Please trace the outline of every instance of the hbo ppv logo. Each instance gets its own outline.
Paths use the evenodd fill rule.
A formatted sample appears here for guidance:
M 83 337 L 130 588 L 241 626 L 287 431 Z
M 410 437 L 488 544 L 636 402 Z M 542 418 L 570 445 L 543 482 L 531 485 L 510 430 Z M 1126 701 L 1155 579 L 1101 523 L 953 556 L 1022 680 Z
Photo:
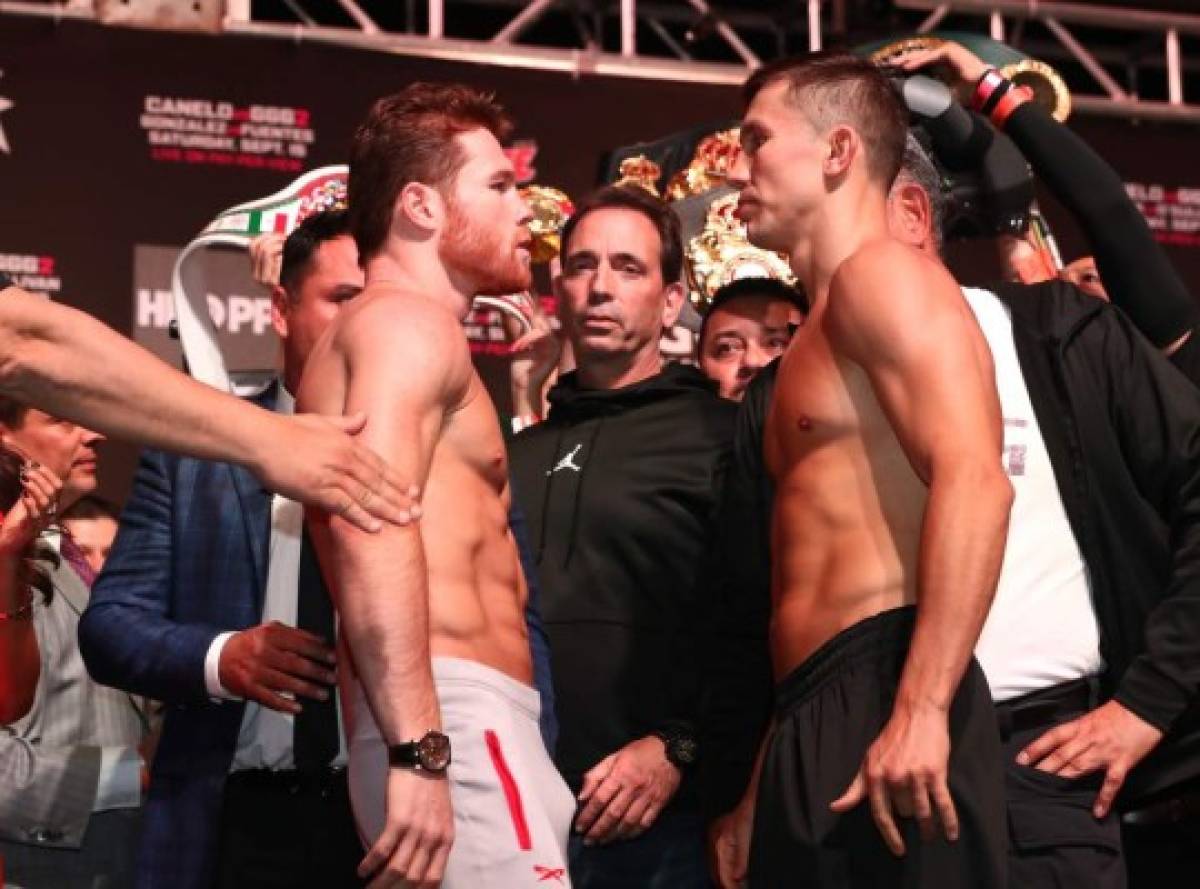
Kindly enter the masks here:
M 270 329 L 271 315 L 271 300 L 267 297 L 252 297 L 239 295 L 219 296 L 210 293 L 206 296 L 209 313 L 216 329 L 233 334 L 261 335 Z M 137 328 L 167 328 L 174 317 L 173 295 L 170 290 L 139 288 L 137 292 L 136 323 Z

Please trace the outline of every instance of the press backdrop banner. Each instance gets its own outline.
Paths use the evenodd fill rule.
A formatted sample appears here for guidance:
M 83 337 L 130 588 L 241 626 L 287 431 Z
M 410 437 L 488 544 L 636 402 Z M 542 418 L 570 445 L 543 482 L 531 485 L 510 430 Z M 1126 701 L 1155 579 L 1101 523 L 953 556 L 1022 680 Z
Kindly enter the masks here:
M 415 80 L 460 81 L 495 91 L 518 124 L 510 151 L 522 180 L 557 186 L 578 200 L 595 182 L 603 152 L 739 114 L 736 88 L 566 74 L 428 60 L 297 41 L 129 30 L 90 23 L 0 14 L 0 175 L 5 211 L 0 217 L 0 269 L 30 288 L 90 312 L 178 364 L 178 343 L 165 334 L 170 318 L 170 261 L 222 210 L 278 192 L 307 170 L 345 162 L 353 130 L 373 100 Z M 1070 123 L 1119 169 L 1195 292 L 1200 288 L 1200 128 L 1077 118 Z M 225 275 L 215 274 L 205 293 L 228 356 L 250 356 L 259 345 L 272 343 L 265 296 L 235 267 L 245 256 L 231 250 Z M 509 392 L 496 312 L 485 311 L 470 320 L 477 362 L 502 414 L 509 410 Z M 1068 258 L 1078 254 L 1083 246 L 1053 202 L 1045 203 Z M 132 457 L 120 459 L 105 488 L 119 497 Z

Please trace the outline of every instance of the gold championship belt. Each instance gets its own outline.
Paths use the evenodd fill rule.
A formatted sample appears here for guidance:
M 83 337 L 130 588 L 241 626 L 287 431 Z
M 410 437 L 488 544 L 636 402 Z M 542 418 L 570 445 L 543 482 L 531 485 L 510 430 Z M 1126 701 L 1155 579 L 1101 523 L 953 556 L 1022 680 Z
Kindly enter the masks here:
M 1062 123 L 1069 117 L 1072 108 L 1070 92 L 1060 75 L 1049 64 L 1033 59 L 1026 59 L 1002 66 L 997 70 L 1016 85 L 1028 87 L 1033 95 L 1033 101 L 1045 107 L 1056 120 Z
M 740 128 L 734 128 L 712 134 L 699 141 L 691 163 L 674 175 L 668 184 L 665 197 L 669 201 L 676 201 L 703 194 L 726 184 L 728 173 L 741 151 L 739 140 Z
M 912 36 L 889 42 L 868 52 L 870 61 L 880 65 L 888 65 L 905 52 L 933 50 L 951 41 L 961 44 L 987 63 L 995 66 L 999 73 L 1017 85 L 1029 88 L 1033 95 L 1033 100 L 1042 106 L 1059 122 L 1065 122 L 1071 111 L 1071 96 L 1065 81 L 1050 65 L 1032 58 L 1004 44 L 979 35 L 967 34 L 948 33 L 944 36 L 928 35 Z M 931 71 L 932 76 L 939 77 L 935 66 Z M 867 48 L 861 48 L 856 52 L 862 52 Z
M 565 193 L 553 187 L 537 185 L 530 185 L 522 188 L 520 193 L 534 214 L 529 226 L 533 241 L 532 261 L 536 264 L 546 264 L 559 255 L 561 248 L 561 232 L 566 222 L 574 212 L 574 205 Z
M 661 196 L 657 188 L 657 183 L 662 174 L 661 166 L 643 155 L 638 155 L 626 159 L 621 162 L 617 179 L 613 184 L 618 187 L 639 187 L 657 197 Z
M 780 254 L 753 246 L 748 242 L 745 226 L 734 214 L 738 200 L 738 193 L 734 192 L 717 199 L 710 205 L 703 230 L 689 241 L 686 247 L 687 266 L 689 282 L 689 298 L 698 310 L 705 311 L 718 290 L 725 285 L 744 278 L 758 277 L 773 278 L 794 286 L 796 279 L 786 259 Z
M 891 65 L 895 59 L 908 52 L 934 50 L 947 42 L 944 38 L 925 35 L 908 37 L 887 43 L 883 46 L 871 52 L 869 60 L 877 65 Z
M 749 243 L 745 225 L 734 216 L 739 194 L 727 188 L 728 175 L 740 152 L 740 129 L 733 128 L 715 133 L 700 140 L 690 164 L 673 176 L 667 188 L 668 199 L 672 200 L 683 218 L 690 216 L 697 203 L 703 206 L 704 220 L 697 234 L 685 241 L 685 254 L 690 303 L 700 312 L 706 311 L 717 290 L 733 281 L 750 277 L 769 277 L 794 285 L 795 279 L 787 261 L 782 255 L 753 246 Z

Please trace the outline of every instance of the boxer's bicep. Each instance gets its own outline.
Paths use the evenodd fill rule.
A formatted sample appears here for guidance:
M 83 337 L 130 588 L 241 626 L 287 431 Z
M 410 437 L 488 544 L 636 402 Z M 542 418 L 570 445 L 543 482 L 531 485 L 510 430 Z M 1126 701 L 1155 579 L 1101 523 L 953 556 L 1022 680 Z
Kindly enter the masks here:
M 837 277 L 831 297 L 831 334 L 838 349 L 865 370 L 879 403 L 917 474 L 927 483 L 941 467 L 979 461 L 998 462 L 1003 428 L 989 353 L 976 322 L 957 285 L 941 265 L 906 251 L 886 256 L 886 262 L 859 261 Z
M 436 444 L 447 416 L 464 396 L 469 380 L 469 356 L 461 342 L 461 330 L 450 318 L 431 311 L 387 308 L 360 318 L 342 334 L 347 370 L 346 414 L 365 412 L 368 421 L 358 439 L 385 460 L 402 478 L 410 479 L 424 490 Z

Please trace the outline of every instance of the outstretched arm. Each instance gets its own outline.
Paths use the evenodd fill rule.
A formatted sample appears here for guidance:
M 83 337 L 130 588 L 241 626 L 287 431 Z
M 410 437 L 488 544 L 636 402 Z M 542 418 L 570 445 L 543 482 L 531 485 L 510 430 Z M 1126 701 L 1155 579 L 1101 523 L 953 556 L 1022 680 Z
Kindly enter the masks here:
M 1003 555 L 1012 491 L 1001 467 L 1002 422 L 988 347 L 955 282 L 941 265 L 898 244 L 890 243 L 856 254 L 836 274 L 830 296 L 829 325 L 836 349 L 864 368 L 915 473 L 929 486 L 919 553 L 916 623 L 890 720 L 870 750 L 854 785 L 833 807 L 841 812 L 869 797 L 873 815 L 892 851 L 903 855 L 904 847 L 893 813 L 917 819 L 926 838 L 934 831 L 934 812 L 948 838 L 957 837 L 957 817 L 947 784 L 949 706 L 971 657 L 994 594 Z
M 1025 102 L 1008 115 L 1002 126 L 1056 198 L 1067 208 L 1084 233 L 1097 262 L 1108 295 L 1155 345 L 1170 355 L 1185 342 L 1200 321 L 1200 309 L 1136 205 L 1131 200 L 1119 175 L 1090 145 L 1035 102 Z M 936 65 L 949 74 L 964 105 L 989 66 L 961 44 L 949 41 L 933 49 L 912 51 L 895 60 L 908 71 Z
M 201 458 L 238 463 L 250 469 L 271 489 L 286 496 L 340 514 L 364 529 L 377 530 L 380 520 L 408 521 L 409 487 L 375 455 L 349 438 L 364 426 L 364 417 L 329 419 L 312 416 L 282 417 L 191 379 L 86 314 L 31 294 L 0 279 L 0 391 L 51 413 L 112 436 Z

